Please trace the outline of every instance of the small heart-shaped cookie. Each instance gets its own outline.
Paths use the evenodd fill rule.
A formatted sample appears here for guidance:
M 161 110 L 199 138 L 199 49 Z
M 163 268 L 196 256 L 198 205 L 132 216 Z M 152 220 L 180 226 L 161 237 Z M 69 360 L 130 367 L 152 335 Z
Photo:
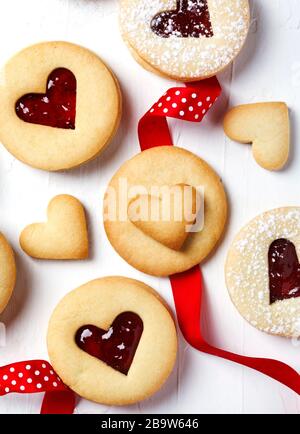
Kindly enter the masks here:
M 180 251 L 190 232 L 190 226 L 195 222 L 200 207 L 197 190 L 193 187 L 183 184 L 179 184 L 175 186 L 165 188 L 164 192 L 158 195 L 139 195 L 130 201 L 128 207 L 128 216 L 131 222 L 148 236 L 171 249 Z
M 224 129 L 225 133 L 230 139 L 247 144 L 252 143 L 253 147 L 253 154 L 255 159 L 260 166 L 268 170 L 281 170 L 288 160 L 290 145 L 290 127 L 288 107 L 284 102 L 270 102 L 268 103 L 257 103 L 237 106 L 230 110 L 226 115 L 224 121 Z
M 20 244 L 23 250 L 30 256 L 40 259 L 67 260 L 86 259 L 89 253 L 87 224 L 84 209 L 81 203 L 75 197 L 68 195 L 59 195 L 52 199 L 48 207 L 48 219 L 47 223 L 41 223 L 31 224 L 23 230 L 20 236 Z

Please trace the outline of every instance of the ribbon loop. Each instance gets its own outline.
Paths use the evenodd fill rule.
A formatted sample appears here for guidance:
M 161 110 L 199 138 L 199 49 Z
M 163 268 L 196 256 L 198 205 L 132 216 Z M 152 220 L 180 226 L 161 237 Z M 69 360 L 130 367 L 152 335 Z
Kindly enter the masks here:
M 187 83 L 186 87 L 175 87 L 168 90 L 151 108 L 140 120 L 138 128 L 138 133 L 142 151 L 157 146 L 172 146 L 173 144 L 166 117 L 169 117 L 194 122 L 201 122 L 216 101 L 220 95 L 222 90 L 220 84 L 215 76 L 202 82 Z

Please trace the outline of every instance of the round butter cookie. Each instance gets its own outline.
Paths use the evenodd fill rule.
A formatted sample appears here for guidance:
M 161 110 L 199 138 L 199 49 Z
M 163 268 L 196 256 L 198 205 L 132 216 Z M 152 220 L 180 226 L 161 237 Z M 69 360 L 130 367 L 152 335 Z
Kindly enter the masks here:
M 29 47 L 15 55 L 4 67 L 1 72 L 0 95 L 0 139 L 9 152 L 24 163 L 43 170 L 54 171 L 69 169 L 80 165 L 96 157 L 107 145 L 117 130 L 121 114 L 121 96 L 117 80 L 101 59 L 89 50 L 67 42 L 46 42 Z
M 3 312 L 9 301 L 15 286 L 16 280 L 16 265 L 13 251 L 9 244 L 4 236 L 0 232 L 0 295 L 0 314 Z
M 172 371 L 176 359 L 177 349 L 177 335 L 174 322 L 168 308 L 157 293 L 142 282 L 122 277 L 107 277 L 92 281 L 69 293 L 57 306 L 50 320 L 48 332 L 48 350 L 52 365 L 64 383 L 79 395 L 89 400 L 108 405 L 125 405 L 132 404 L 147 398 L 159 390 Z
M 115 250 L 132 266 L 145 273 L 158 276 L 167 276 L 185 271 L 202 262 L 212 251 L 221 238 L 227 219 L 227 199 L 221 180 L 207 163 L 192 153 L 181 148 L 164 146 L 153 148 L 138 154 L 119 169 L 110 182 L 105 196 L 104 211 L 104 223 L 107 236 Z

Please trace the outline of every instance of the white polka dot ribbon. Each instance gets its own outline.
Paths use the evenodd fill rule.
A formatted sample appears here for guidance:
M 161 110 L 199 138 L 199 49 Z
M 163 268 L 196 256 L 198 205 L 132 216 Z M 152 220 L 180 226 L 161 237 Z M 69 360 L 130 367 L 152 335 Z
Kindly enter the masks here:
M 50 364 L 48 362 L 40 360 L 33 360 L 35 361 L 20 362 L 5 366 L 0 368 L 0 396 L 10 393 L 32 393 L 58 391 L 66 391 L 68 389 L 54 371 Z
M 166 118 L 170 117 L 192 122 L 201 122 L 218 98 L 222 91 L 221 87 L 216 77 L 213 77 L 202 81 L 193 83 L 187 83 L 185 87 L 178 87 L 170 88 L 151 108 L 141 119 L 139 123 L 138 130 L 140 145 L 142 150 L 148 149 L 154 146 L 158 146 L 173 145 L 171 135 L 168 126 Z
M 215 93 L 212 95 L 206 87 L 196 89 L 198 88 L 185 87 L 187 88 L 180 87 L 182 88 L 171 88 L 155 103 L 149 111 L 149 113 L 158 116 L 162 116 L 171 117 L 193 122 L 200 122 L 212 106 L 218 97 Z
M 47 361 L 39 360 L 34 360 L 30 361 L 18 362 L 0 368 L 0 396 L 6 395 L 10 393 L 15 393 L 28 394 L 45 392 L 41 408 L 41 414 L 71 414 L 74 412 L 76 399 L 73 391 L 64 384 Z

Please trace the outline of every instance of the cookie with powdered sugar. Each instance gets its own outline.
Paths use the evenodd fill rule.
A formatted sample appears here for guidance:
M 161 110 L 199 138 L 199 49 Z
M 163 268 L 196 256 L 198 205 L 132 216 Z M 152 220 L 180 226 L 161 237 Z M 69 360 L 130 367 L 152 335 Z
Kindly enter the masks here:
M 299 262 L 300 254 L 300 207 L 287 207 L 269 211 L 255 218 L 239 232 L 230 248 L 226 264 L 226 280 L 229 293 L 233 302 L 243 317 L 254 326 L 267 333 L 289 337 L 299 337 L 300 333 L 300 266 Z
M 195 81 L 213 76 L 229 65 L 239 53 L 243 46 L 249 30 L 250 16 L 249 4 L 248 0 L 180 0 L 154 0 L 150 2 L 146 0 L 120 0 L 120 22 L 121 30 L 124 40 L 135 58 L 141 65 L 155 73 L 180 81 Z

